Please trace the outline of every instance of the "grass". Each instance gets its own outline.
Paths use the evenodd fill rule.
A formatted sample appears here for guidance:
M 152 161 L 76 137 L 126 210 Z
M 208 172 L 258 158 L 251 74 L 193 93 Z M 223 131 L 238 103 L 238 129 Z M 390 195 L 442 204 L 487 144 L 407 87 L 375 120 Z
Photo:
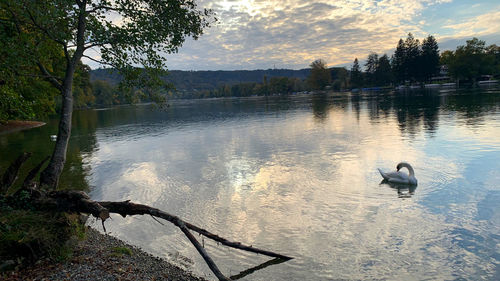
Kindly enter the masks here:
M 126 247 L 115 247 L 111 249 L 112 253 L 111 256 L 120 256 L 127 255 L 131 256 L 132 254 L 132 250 L 130 248 Z
M 42 258 L 48 258 L 54 261 L 63 261 L 71 257 L 72 251 L 72 245 L 67 241 L 85 238 L 85 227 L 80 221 L 78 215 L 54 212 L 46 212 L 31 210 L 7 209 L 0 210 L 0 260 L 14 260 L 18 264 L 27 264 L 32 263 Z

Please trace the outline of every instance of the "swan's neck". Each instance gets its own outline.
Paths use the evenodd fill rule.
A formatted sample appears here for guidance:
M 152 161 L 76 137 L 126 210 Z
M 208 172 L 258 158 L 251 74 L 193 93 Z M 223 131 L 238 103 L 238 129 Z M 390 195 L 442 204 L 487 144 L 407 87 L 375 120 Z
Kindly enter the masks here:
M 414 176 L 414 171 L 412 167 L 407 163 L 401 163 L 402 168 L 403 167 L 406 167 L 407 168 L 409 172 L 409 176 Z

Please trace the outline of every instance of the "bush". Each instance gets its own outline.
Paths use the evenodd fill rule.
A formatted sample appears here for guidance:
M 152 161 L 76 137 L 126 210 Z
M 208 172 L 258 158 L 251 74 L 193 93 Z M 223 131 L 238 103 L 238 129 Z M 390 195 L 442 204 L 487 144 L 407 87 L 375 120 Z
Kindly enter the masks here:
M 73 249 L 68 241 L 78 239 L 83 239 L 85 236 L 85 226 L 79 219 L 79 215 L 54 212 L 47 212 L 28 210 L 20 210 L 3 208 L 0 213 L 0 260 L 13 260 L 19 263 L 27 264 L 32 263 L 42 258 L 48 258 L 54 261 L 59 261 L 64 260 L 70 257 Z
M 0 123 L 6 122 L 7 120 L 20 119 L 26 120 L 27 119 L 33 119 L 35 116 L 31 103 L 27 101 L 19 94 L 7 86 L 0 86 Z

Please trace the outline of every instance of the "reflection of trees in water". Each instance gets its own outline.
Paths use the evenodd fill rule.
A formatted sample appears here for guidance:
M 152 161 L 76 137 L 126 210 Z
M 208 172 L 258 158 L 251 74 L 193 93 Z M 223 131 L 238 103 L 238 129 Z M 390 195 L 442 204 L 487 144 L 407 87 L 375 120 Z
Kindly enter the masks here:
M 67 160 L 60 181 L 60 187 L 70 187 L 73 189 L 88 190 L 89 188 L 86 178 L 90 171 L 90 167 L 83 162 L 83 156 L 93 153 L 97 147 L 96 131 L 98 126 L 98 115 L 96 111 L 92 110 L 86 110 L 82 111 L 76 111 L 73 113 L 72 130 L 72 134 L 69 143 L 67 155 Z
M 356 118 L 359 122 L 360 116 L 361 107 L 360 104 L 361 98 L 359 94 L 351 94 L 350 96 L 350 100 L 351 106 L 356 115 Z
M 328 115 L 328 111 L 331 106 L 329 105 L 327 95 L 323 94 L 314 94 L 312 98 L 312 109 L 315 120 L 319 122 L 324 122 L 326 119 Z
M 88 184 L 85 178 L 88 174 L 89 167 L 86 167 L 82 162 L 82 154 L 92 153 L 95 149 L 96 145 L 96 139 L 95 134 L 97 126 L 97 116 L 94 111 L 75 111 L 73 114 L 73 125 L 72 134 L 69 143 L 66 162 L 59 186 L 63 188 L 69 187 L 76 190 L 88 190 Z M 50 135 L 57 134 L 57 120 L 49 120 L 45 126 L 0 136 L 0 170 L 4 170 L 10 163 L 14 159 L 23 152 L 33 152 L 32 157 L 26 162 L 25 167 L 20 173 L 19 178 L 24 179 L 29 169 L 41 162 L 43 158 L 52 154 L 53 147 L 55 143 L 50 140 Z M 17 186 L 21 182 L 16 182 Z
M 371 121 L 377 121 L 382 118 L 387 119 L 390 115 L 390 110 L 392 106 L 391 97 L 391 93 L 385 92 L 374 92 L 368 94 L 366 98 L 367 104 L 368 113 Z
M 460 119 L 463 119 L 467 125 L 478 125 L 484 123 L 484 116 L 492 112 L 498 112 L 500 108 L 500 90 L 486 91 L 479 89 L 476 90 L 468 90 L 465 92 L 459 92 L 453 95 L 446 96 L 446 101 L 443 107 L 444 110 L 452 112 L 458 112 L 460 115 Z
M 421 128 L 421 122 L 423 122 L 424 128 L 426 131 L 432 134 L 436 131 L 438 124 L 439 109 L 441 103 L 439 95 L 439 92 L 422 90 L 408 93 L 402 93 L 395 96 L 394 103 L 394 107 L 397 112 L 397 117 L 400 129 L 403 133 L 405 132 L 412 136 L 418 134 Z
M 410 92 L 379 92 L 371 93 L 363 97 L 366 101 L 368 113 L 371 121 L 379 122 L 378 119 L 389 119 L 394 116 L 402 133 L 406 133 L 412 136 L 418 134 L 422 127 L 422 122 L 424 128 L 427 132 L 432 133 L 436 131 L 438 123 L 439 110 L 441 102 L 438 92 L 422 91 L 414 91 Z M 351 98 L 351 102 L 355 102 L 356 107 L 359 112 L 359 98 Z
M 362 100 L 366 101 L 366 105 L 370 120 L 378 122 L 379 119 L 388 119 L 392 116 L 396 117 L 400 131 L 411 136 L 415 136 L 423 129 L 432 136 L 438 128 L 439 122 L 439 115 L 448 112 L 458 112 L 457 120 L 464 120 L 467 125 L 477 125 L 484 122 L 484 116 L 492 112 L 497 112 L 500 108 L 500 98 L 499 91 L 472 90 L 468 89 L 455 92 L 444 93 L 434 90 L 424 90 L 401 92 L 371 93 L 351 94 L 350 101 L 359 119 L 360 104 Z
M 338 110 L 343 111 L 347 110 L 349 105 L 349 101 L 348 97 L 344 94 L 335 93 L 333 94 L 326 94 L 313 94 L 311 101 L 312 105 L 312 109 L 315 120 L 319 122 L 323 122 L 327 119 L 329 111 L 334 109 Z

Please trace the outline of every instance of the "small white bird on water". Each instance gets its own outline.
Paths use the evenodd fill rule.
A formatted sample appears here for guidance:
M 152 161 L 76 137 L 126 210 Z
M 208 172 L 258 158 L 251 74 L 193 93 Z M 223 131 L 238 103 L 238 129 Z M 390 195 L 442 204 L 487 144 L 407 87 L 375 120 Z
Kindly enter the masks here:
M 378 169 L 381 175 L 384 179 L 386 182 L 394 183 L 412 185 L 417 185 L 417 179 L 415 178 L 415 174 L 413 169 L 410 164 L 409 164 L 405 162 L 400 162 L 402 163 L 397 164 L 397 170 L 392 172 L 385 173 Z M 408 168 L 409 174 L 404 173 L 400 171 L 399 170 L 404 167 Z

